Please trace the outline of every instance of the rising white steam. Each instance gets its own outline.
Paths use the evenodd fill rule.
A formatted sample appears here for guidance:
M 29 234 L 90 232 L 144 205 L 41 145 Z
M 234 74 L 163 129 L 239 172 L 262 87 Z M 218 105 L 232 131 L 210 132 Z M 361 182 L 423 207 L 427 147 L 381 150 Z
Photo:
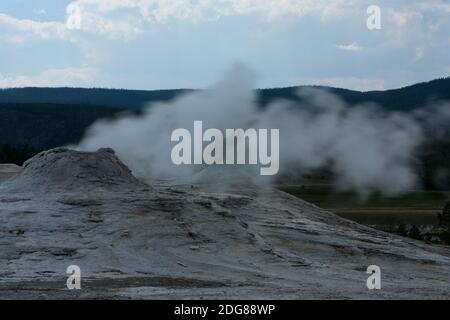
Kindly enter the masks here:
M 258 106 L 257 94 L 253 89 L 253 74 L 241 66 L 236 66 L 217 84 L 206 90 L 190 92 L 169 103 L 162 103 L 150 106 L 139 116 L 125 116 L 113 121 L 99 121 L 90 128 L 78 148 L 85 150 L 96 150 L 102 147 L 111 147 L 136 175 L 148 180 L 168 177 L 177 178 L 191 175 L 198 170 L 198 166 L 174 166 L 170 157 L 173 144 L 170 139 L 172 131 L 179 128 L 191 129 L 195 120 L 202 120 L 205 128 L 217 128 L 223 130 L 230 128 L 257 128 L 280 129 L 280 170 L 285 172 L 291 168 L 299 168 L 304 173 L 327 165 L 331 166 L 336 177 L 336 186 L 345 189 L 354 189 L 364 193 L 370 191 L 380 191 L 386 194 L 398 193 L 414 186 L 417 181 L 412 165 L 412 155 L 422 139 L 422 130 L 412 116 L 398 113 L 387 113 L 372 105 L 349 106 L 332 94 L 318 89 L 304 89 L 297 93 L 303 102 L 295 105 L 291 102 L 283 101 L 274 102 L 265 108 Z M 216 183 L 217 176 L 211 174 L 209 183 Z

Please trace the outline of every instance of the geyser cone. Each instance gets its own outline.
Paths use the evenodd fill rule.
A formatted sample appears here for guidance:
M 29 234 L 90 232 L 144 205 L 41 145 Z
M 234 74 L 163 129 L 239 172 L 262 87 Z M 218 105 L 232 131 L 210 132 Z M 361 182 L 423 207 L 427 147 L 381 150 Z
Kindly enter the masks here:
M 100 149 L 95 152 L 84 152 L 72 150 L 64 148 L 57 148 L 40 153 L 26 162 L 20 172 L 12 179 L 5 183 L 1 188 L 5 190 L 20 192 L 39 192 L 51 190 L 58 191 L 83 191 L 92 190 L 131 189 L 146 186 L 132 175 L 131 170 L 119 160 L 112 149 Z

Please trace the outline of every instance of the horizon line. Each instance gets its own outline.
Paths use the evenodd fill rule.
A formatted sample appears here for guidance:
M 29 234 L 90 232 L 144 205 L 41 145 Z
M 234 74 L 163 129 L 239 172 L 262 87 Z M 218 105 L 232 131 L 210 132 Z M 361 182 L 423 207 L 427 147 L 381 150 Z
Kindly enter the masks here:
M 35 89 L 57 89 L 90 90 L 133 91 L 153 92 L 170 91 L 195 91 L 208 90 L 208 88 L 176 88 L 154 89 L 135 89 L 125 88 L 103 87 L 94 87 L 60 86 L 26 86 L 22 87 L 0 87 L 0 91 L 12 90 Z M 253 90 L 257 91 L 270 90 L 289 89 L 303 87 L 315 87 L 350 91 L 362 93 L 377 92 L 383 92 L 390 91 L 399 90 L 423 84 L 427 84 L 432 82 L 444 80 L 450 80 L 450 76 L 444 76 L 446 77 L 435 78 L 431 80 L 419 82 L 404 86 L 387 89 L 381 89 L 367 90 L 365 91 L 324 85 L 304 84 L 295 85 L 287 86 L 269 87 L 263 88 L 254 88 Z

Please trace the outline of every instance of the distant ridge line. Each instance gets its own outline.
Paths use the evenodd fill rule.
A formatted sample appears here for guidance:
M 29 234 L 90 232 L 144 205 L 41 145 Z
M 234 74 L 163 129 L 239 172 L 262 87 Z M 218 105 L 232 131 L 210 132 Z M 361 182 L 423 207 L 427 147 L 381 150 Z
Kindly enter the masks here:
M 57 87 L 53 88 L 43 87 L 26 87 L 24 88 L 8 88 L 0 89 L 0 103 L 39 103 L 77 105 L 89 105 L 126 108 L 141 108 L 147 103 L 153 103 L 170 101 L 184 93 L 194 91 L 194 89 L 169 89 L 147 90 L 92 88 Z M 402 110 L 415 108 L 419 104 L 423 104 L 432 99 L 450 100 L 450 77 L 446 77 L 416 84 L 396 89 L 367 91 L 363 92 L 354 90 L 322 86 L 297 86 L 261 89 L 257 89 L 261 104 L 265 105 L 276 99 L 298 100 L 297 93 L 300 88 L 313 87 L 325 89 L 337 95 L 350 104 L 366 102 L 374 102 L 390 109 Z

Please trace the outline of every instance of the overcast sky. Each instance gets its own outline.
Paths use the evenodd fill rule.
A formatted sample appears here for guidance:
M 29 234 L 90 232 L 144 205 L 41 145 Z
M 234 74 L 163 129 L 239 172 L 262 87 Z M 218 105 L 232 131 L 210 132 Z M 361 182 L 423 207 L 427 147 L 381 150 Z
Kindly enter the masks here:
M 49 86 L 103 87 L 145 89 L 178 88 L 201 88 L 217 80 L 230 64 L 237 61 L 245 63 L 257 73 L 258 87 L 273 87 L 310 84 L 320 84 L 362 90 L 394 88 L 450 75 L 450 0 L 383 0 L 377 1 L 351 0 L 149 0 L 0 0 L 0 87 Z M 381 9 L 381 30 L 369 30 L 366 25 L 368 5 L 378 5 Z M 67 7 L 71 3 L 81 10 L 80 29 L 67 29 Z

